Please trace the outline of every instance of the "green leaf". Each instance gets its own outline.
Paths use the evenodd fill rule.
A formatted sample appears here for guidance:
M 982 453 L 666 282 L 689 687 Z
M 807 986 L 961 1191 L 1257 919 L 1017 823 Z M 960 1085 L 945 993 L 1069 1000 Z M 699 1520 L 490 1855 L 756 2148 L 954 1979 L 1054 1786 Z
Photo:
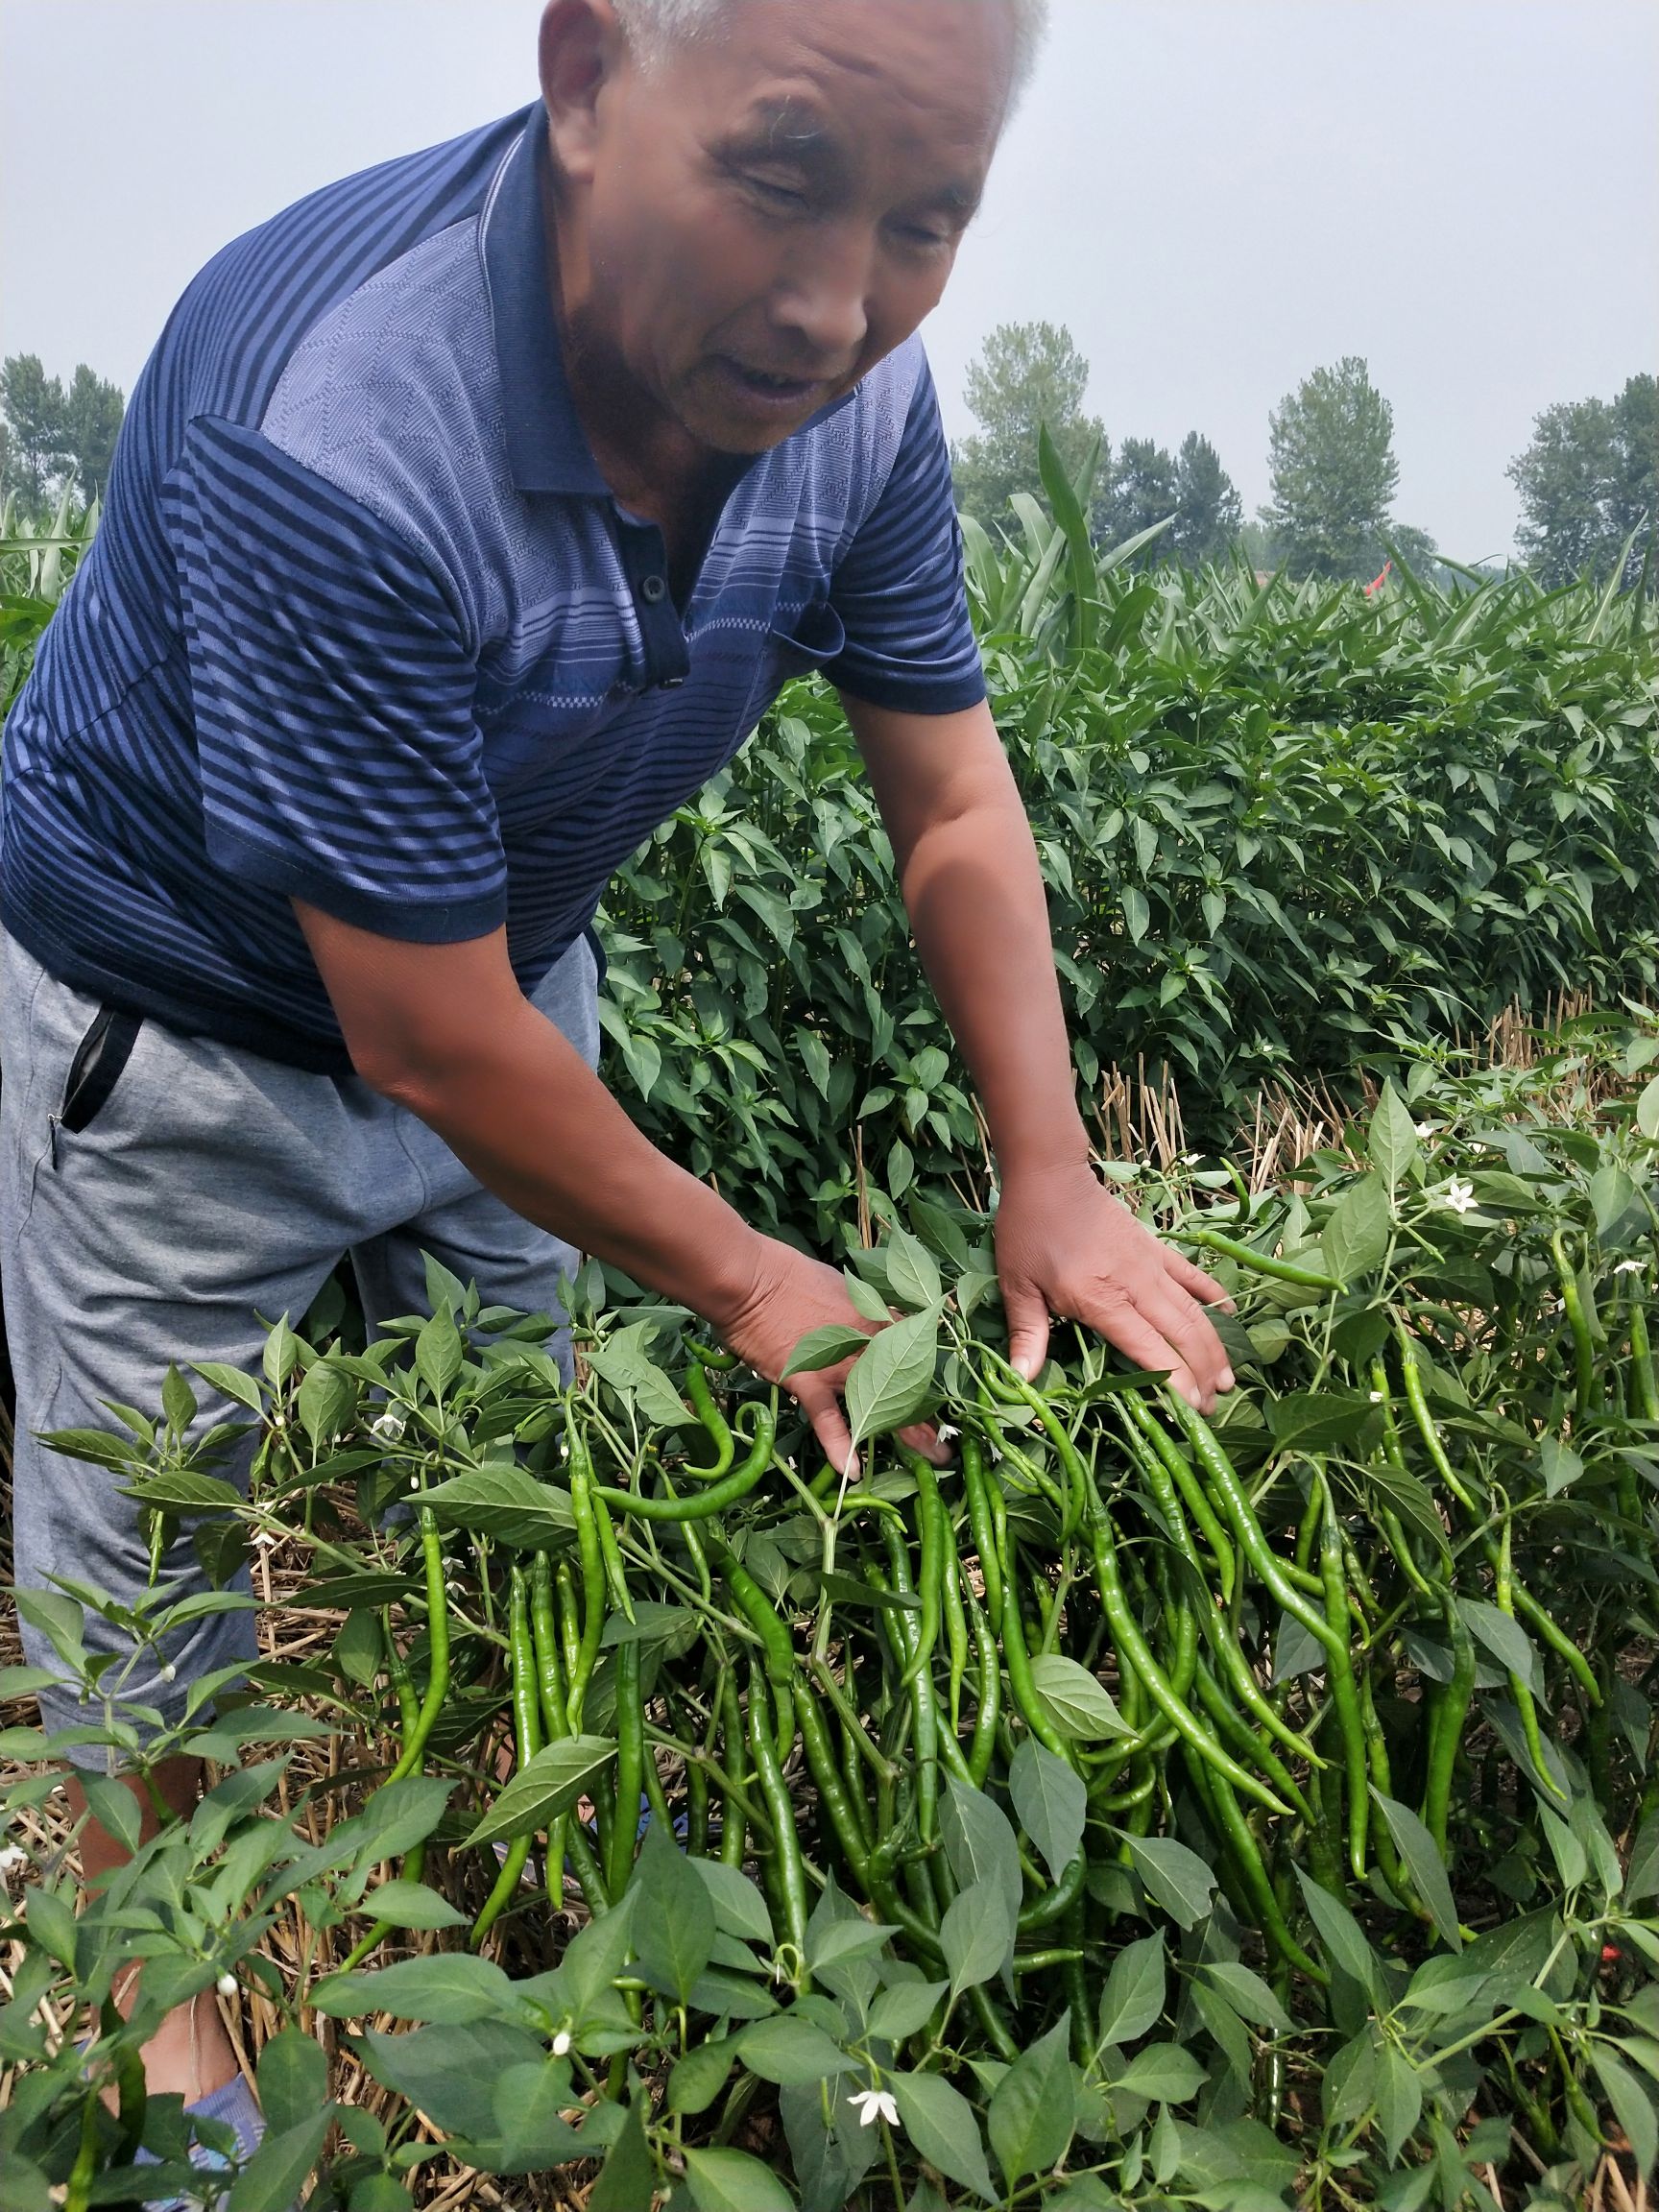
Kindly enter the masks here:
M 769 1952 L 775 1947 L 775 1935 L 767 1905 L 757 1884 L 739 1870 L 717 1860 L 695 1858 L 690 1862 L 709 1891 L 719 1932 L 748 1941 L 757 1942 Z
M 1275 1993 L 1261 1976 L 1238 1961 L 1213 1960 L 1202 1963 L 1199 1971 L 1241 2019 L 1279 2034 L 1291 2033 L 1294 2025 Z
M 1119 1830 L 1118 1834 L 1150 1898 L 1183 1928 L 1192 1928 L 1208 1916 L 1218 1878 L 1204 1860 L 1175 1839 L 1135 1836 Z
M 1082 1780 L 1067 1763 L 1029 1736 L 1018 1745 L 1009 1767 L 1009 1791 L 1016 1816 L 1057 1882 L 1081 1846 L 1087 1813 L 1087 1792 Z
M 1652 2102 L 1639 2078 L 1599 2040 L 1591 2040 L 1589 2047 L 1591 2060 L 1615 2117 L 1629 2142 L 1640 2175 L 1650 2176 L 1659 2160 L 1659 2128 Z
M 453 1319 L 446 1308 L 441 1308 L 422 1326 L 416 1339 L 415 1366 L 435 1398 L 442 1398 L 460 1372 L 464 1358 L 462 1342 Z
M 1650 1141 L 1659 1142 L 1659 1076 L 1654 1076 L 1644 1088 L 1638 1097 L 1636 1109 L 1636 1122 L 1641 1134 Z
M 1382 1177 L 1373 1171 L 1360 1176 L 1342 1192 L 1323 1229 L 1320 1241 L 1327 1268 L 1340 1281 L 1351 1287 L 1376 1269 L 1386 1256 L 1391 1235 L 1391 1210 L 1388 1187 Z
M 697 2115 L 708 2109 L 722 2090 L 737 2055 L 734 2038 L 728 2036 L 691 2044 L 685 2056 L 672 2068 L 666 2093 L 666 2109 L 670 2112 Z
M 354 2040 L 373 2079 L 398 2094 L 445 2132 L 487 2140 L 495 2130 L 493 2096 L 495 2080 L 513 2065 L 541 2062 L 545 2054 L 540 2037 L 499 2019 L 392 2032 L 363 2031 Z
M 1145 2046 L 1129 2060 L 1123 2070 L 1112 2082 L 1113 2089 L 1145 2098 L 1150 2102 L 1184 2104 L 1195 2095 L 1205 2080 L 1205 2070 L 1190 2053 L 1175 2044 L 1160 2043 Z
M 987 2110 L 987 2129 L 992 2149 L 1010 2191 L 1027 2176 L 1048 2171 L 1063 2158 L 1072 2136 L 1076 2099 L 1069 2052 L 1070 2013 L 1065 2013 L 1052 2029 L 1022 2053 L 998 2083 Z
M 544 2056 L 506 2069 L 494 2084 L 493 2101 L 495 2137 L 487 2161 L 492 2171 L 505 2174 L 537 2172 L 583 2155 L 590 2147 L 562 2115 L 576 2102 L 568 2061 Z
M 501 1968 L 472 1953 L 436 1953 L 398 1961 L 382 1969 L 329 1976 L 315 1986 L 310 1999 L 315 2008 L 334 2018 L 357 2018 L 384 2011 L 399 2018 L 448 2024 L 475 2022 L 513 2013 L 512 1984 Z
M 1396 1190 L 1418 1160 L 1421 1151 L 1412 1114 L 1390 1080 L 1385 1080 L 1368 1130 L 1367 1150 L 1390 1191 Z
M 684 2153 L 688 2188 L 696 2212 L 793 2212 L 796 2200 L 772 2169 L 747 2152 L 727 2149 L 686 2149 Z
M 1268 1423 L 1279 1450 L 1320 1454 L 1334 1447 L 1353 1443 L 1377 1417 L 1367 1393 L 1327 1389 L 1315 1392 L 1288 1392 L 1268 1402 Z
M 867 1333 L 844 1324 L 830 1323 L 808 1331 L 796 1344 L 783 1370 L 784 1375 L 814 1372 L 838 1364 L 861 1352 L 872 1340 Z
M 208 1361 L 192 1363 L 194 1371 L 222 1394 L 258 1416 L 263 1414 L 264 1400 L 259 1383 L 252 1376 L 237 1368 L 224 1363 Z
M 871 2007 L 867 2026 L 872 2039 L 898 2043 L 925 2029 L 950 1984 L 945 1982 L 905 1980 L 881 1990 Z
M 297 2027 L 287 2026 L 266 2042 L 258 2056 L 256 2078 L 259 2103 L 269 2132 L 280 2133 L 314 2118 L 328 2101 L 327 2058 L 320 2044 Z
M 286 2212 L 312 2173 L 334 2118 L 332 2106 L 326 2105 L 286 2129 L 267 2132 L 232 2186 L 228 2200 L 229 2212 Z
M 544 1830 L 558 1815 L 570 1809 L 606 1773 L 615 1756 L 616 1744 L 613 1739 L 583 1735 L 553 1743 L 542 1749 L 515 1773 L 467 1840 L 475 1846 Z
M 1367 1990 L 1375 1988 L 1379 1981 L 1379 1961 L 1348 1908 L 1314 1882 L 1299 1865 L 1294 1869 L 1310 1914 L 1329 1959 Z
M 939 1268 L 930 1252 L 915 1238 L 897 1228 L 892 1232 L 884 1248 L 888 1278 L 896 1302 L 912 1311 L 939 1305 L 944 1295 Z
M 954 1995 L 995 1977 L 1013 1945 L 1017 1925 L 1004 1889 L 994 1879 L 970 1884 L 949 1906 L 940 1925 L 939 1939 Z
M 930 1309 L 889 1325 L 878 1333 L 853 1365 L 846 1382 L 845 1396 L 854 1447 L 869 1437 L 889 1432 L 917 1419 L 926 1409 L 931 1397 L 938 1340 L 938 1310 Z
M 860 1315 L 883 1329 L 893 1320 L 887 1300 L 852 1268 L 843 1269 L 843 1282 L 850 1303 Z
M 1617 1163 L 1609 1161 L 1602 1164 L 1590 1178 L 1588 1193 L 1599 1238 L 1606 1238 L 1632 1207 L 1640 1203 L 1636 1185 L 1626 1170 Z
M 949 2178 L 989 2201 L 996 2198 L 974 2111 L 964 2097 L 936 2074 L 898 2073 L 889 2077 L 889 2086 L 897 2104 L 904 2130 L 918 2152 Z
M 1541 1701 L 1545 1693 L 1542 1668 L 1535 1648 L 1527 1635 L 1513 1618 L 1486 1600 L 1458 1596 L 1455 1602 L 1473 1637 L 1507 1671 L 1516 1673 Z
M 1161 1933 L 1130 1942 L 1115 1955 L 1100 1999 L 1096 2040 L 1102 2048 L 1135 2041 L 1150 2031 L 1162 2014 L 1166 1998 L 1166 1976 L 1165 1940 Z
M 735 2040 L 736 2054 L 749 2071 L 779 2086 L 799 2086 L 855 2070 L 854 2064 L 820 2027 L 788 2012 L 757 2022 L 744 2029 Z
M 717 1931 L 714 1904 L 708 1887 L 659 1822 L 648 1826 L 631 1884 L 635 1895 L 633 1937 L 642 1978 L 683 2005 L 686 2002 L 712 1956 Z
M 83 1770 L 79 1777 L 90 1811 L 107 1831 L 122 1844 L 130 1854 L 137 1851 L 141 1830 L 141 1814 L 137 1798 L 132 1791 L 111 1776 L 95 1774 L 90 1768 Z
M 624 1399 L 637 1406 L 640 1413 L 655 1426 L 672 1429 L 689 1424 L 693 1418 L 666 1375 L 649 1358 L 644 1347 L 657 1332 L 656 1322 L 638 1322 L 617 1330 L 602 1343 L 589 1349 L 589 1364 Z
M 434 1889 L 417 1881 L 392 1880 L 370 1890 L 363 1900 L 363 1911 L 395 1927 L 421 1930 L 433 1930 L 466 1924 L 466 1916 Z
M 567 1493 L 537 1479 L 525 1469 L 505 1463 L 498 1463 L 453 1478 L 425 1491 L 421 1503 L 432 1512 L 440 1527 L 459 1527 L 525 1550 L 549 1550 L 571 1542 L 575 1527 Z
M 1384 1818 L 1415 1889 L 1443 1940 L 1454 1952 L 1461 1947 L 1462 1936 L 1445 1865 L 1426 1825 L 1410 1808 L 1373 1788 L 1371 1793 Z
M 1041 1653 L 1030 1660 L 1030 1674 L 1041 1704 L 1056 1728 L 1074 1741 L 1091 1742 L 1131 1732 L 1109 1694 L 1096 1676 L 1076 1661 L 1057 1653 Z
M 1386 2159 L 1391 2166 L 1419 2123 L 1423 2106 L 1423 2083 L 1420 2076 L 1405 2054 L 1392 2044 L 1384 2043 L 1377 2054 L 1374 2096 Z
M 1643 1818 L 1630 1851 L 1624 1889 L 1625 1903 L 1634 1906 L 1659 1894 L 1659 1812 L 1650 1812 Z
M 956 1775 L 949 1775 L 941 1811 L 941 1835 L 948 1861 L 959 1890 L 984 1880 L 999 1887 L 1010 1911 L 1017 1916 L 1023 1893 L 1016 1834 L 1004 1812 L 985 1793 L 963 1783 Z

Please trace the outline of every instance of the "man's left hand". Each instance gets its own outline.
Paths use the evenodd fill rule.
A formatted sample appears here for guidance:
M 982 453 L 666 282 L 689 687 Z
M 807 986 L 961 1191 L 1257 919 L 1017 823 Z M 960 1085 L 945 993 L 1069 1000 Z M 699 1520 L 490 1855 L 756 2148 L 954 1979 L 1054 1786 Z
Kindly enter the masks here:
M 1086 1161 L 1072 1165 L 1021 1172 L 1003 1183 L 995 1226 L 996 1252 L 1009 1329 L 1011 1362 L 1030 1380 L 1046 1358 L 1050 1315 L 1075 1320 L 1093 1329 L 1142 1368 L 1168 1371 L 1171 1384 L 1189 1404 L 1207 1415 L 1234 1380 L 1224 1348 L 1204 1309 L 1231 1305 L 1222 1286 L 1158 1238 L 1098 1183 Z

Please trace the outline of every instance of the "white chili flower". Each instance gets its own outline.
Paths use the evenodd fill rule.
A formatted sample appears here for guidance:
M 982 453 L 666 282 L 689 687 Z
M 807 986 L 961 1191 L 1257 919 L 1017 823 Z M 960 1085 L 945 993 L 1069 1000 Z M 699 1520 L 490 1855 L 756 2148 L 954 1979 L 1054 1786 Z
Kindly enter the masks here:
M 859 2112 L 859 2122 L 862 2127 L 870 2127 L 879 2118 L 892 2125 L 899 2124 L 899 2114 L 895 2100 L 890 2092 L 877 2087 L 854 2092 L 847 2101 Z
M 27 1863 L 29 1854 L 21 1847 L 14 1845 L 9 1845 L 0 1849 L 0 1881 L 8 1876 L 15 1868 Z
M 552 2055 L 556 2057 L 562 2057 L 568 2054 L 572 2046 L 572 2038 L 569 2031 L 561 2029 L 553 2037 L 551 2047 Z
M 1474 1210 L 1477 1204 L 1472 1183 L 1452 1179 L 1441 1195 L 1441 1203 L 1459 1214 L 1464 1214 Z
M 941 1442 L 949 1442 L 953 1440 L 960 1434 L 957 1427 L 951 1424 L 942 1422 L 937 1425 L 937 1434 Z
M 1382 1403 L 1382 1391 L 1374 1389 L 1369 1392 L 1369 1402 L 1374 1405 Z
M 235 1977 L 228 1971 L 218 1976 L 216 1986 L 220 1996 L 230 2000 L 236 1996 L 238 1986 Z
M 1631 1273 L 1642 1274 L 1645 1264 L 1638 1259 L 1627 1259 L 1617 1263 L 1612 1271 L 1616 1275 Z
M 160 1668 L 160 1678 L 163 1682 L 170 1683 L 176 1678 L 176 1667 L 174 1663 L 168 1661 Z
M 1421 1141 L 1426 1141 L 1437 1133 L 1442 1125 L 1433 1119 L 1413 1123 L 1415 1136 Z
M 256 1532 L 253 1540 L 255 1545 L 263 1549 L 275 1548 L 280 1541 L 278 1534 L 273 1530 L 263 1529 Z
M 405 1431 L 405 1421 L 394 1410 L 388 1409 L 377 1416 L 371 1425 L 371 1433 L 382 1441 L 394 1444 L 401 1440 Z

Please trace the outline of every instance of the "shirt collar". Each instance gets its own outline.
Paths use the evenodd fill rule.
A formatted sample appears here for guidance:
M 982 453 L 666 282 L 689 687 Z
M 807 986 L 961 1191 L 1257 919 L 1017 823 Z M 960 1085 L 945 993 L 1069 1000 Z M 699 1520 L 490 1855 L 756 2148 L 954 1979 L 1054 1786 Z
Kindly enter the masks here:
M 609 496 L 611 493 L 582 429 L 568 383 L 550 292 L 549 246 L 542 224 L 541 179 L 550 162 L 545 108 L 537 101 L 525 113 L 523 130 L 497 166 L 481 216 L 481 245 L 502 399 L 506 449 L 513 481 L 521 492 Z M 849 392 L 814 414 L 793 436 L 800 437 L 851 404 L 856 394 Z M 765 456 L 731 456 L 727 493 Z
M 514 484 L 523 492 L 606 495 L 609 490 L 581 427 L 568 384 L 549 288 L 548 253 L 541 214 L 541 178 L 548 158 L 546 111 L 539 101 L 526 111 L 523 131 L 497 168 L 481 218 L 481 244 L 502 398 L 506 449 Z

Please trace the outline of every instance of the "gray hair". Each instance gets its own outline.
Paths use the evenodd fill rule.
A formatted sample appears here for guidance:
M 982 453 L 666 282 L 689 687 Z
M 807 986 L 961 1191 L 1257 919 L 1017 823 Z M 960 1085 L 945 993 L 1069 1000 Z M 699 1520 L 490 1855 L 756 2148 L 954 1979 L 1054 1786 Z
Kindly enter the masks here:
M 636 54 L 649 65 L 675 42 L 709 36 L 733 0 L 613 0 L 615 12 Z M 1049 0 L 1004 0 L 1013 17 L 1014 48 L 1007 112 L 1011 114 L 1029 80 L 1046 26 Z M 984 4 L 984 0 L 963 0 L 963 4 Z

